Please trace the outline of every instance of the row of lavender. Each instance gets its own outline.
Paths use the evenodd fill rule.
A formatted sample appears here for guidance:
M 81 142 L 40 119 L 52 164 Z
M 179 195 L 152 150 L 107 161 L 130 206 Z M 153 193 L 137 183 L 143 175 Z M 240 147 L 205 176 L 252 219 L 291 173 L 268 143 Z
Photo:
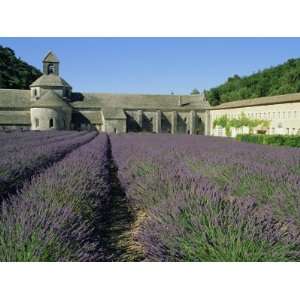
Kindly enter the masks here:
M 102 248 L 100 232 L 103 212 L 110 198 L 109 167 L 108 153 L 109 145 L 106 135 L 99 135 L 95 137 L 95 133 L 90 133 L 71 138 L 63 143 L 59 142 L 49 144 L 44 148 L 33 148 L 34 154 L 30 154 L 32 167 L 36 168 L 40 152 L 48 160 L 55 161 L 64 153 L 70 152 L 61 160 L 41 172 L 33 176 L 30 182 L 27 182 L 17 194 L 9 196 L 3 203 L 0 221 L 0 261 L 100 261 L 105 260 Z
M 36 147 L 42 145 L 58 142 L 73 137 L 85 134 L 85 132 L 80 133 L 76 132 L 64 131 L 54 132 L 45 132 L 43 135 L 32 132 L 32 134 L 28 136 L 24 136 L 23 138 L 19 138 L 10 140 L 3 140 L 2 145 L 0 149 L 0 153 L 1 157 L 8 156 L 12 153 L 20 152 L 28 150 L 32 147 Z
M 113 156 L 119 168 L 119 176 L 130 204 L 138 219 L 139 229 L 135 237 L 137 243 L 143 247 L 145 260 L 158 261 L 298 261 L 300 257 L 300 240 L 299 236 L 300 216 L 300 150 L 242 143 L 227 139 L 193 136 L 147 135 L 125 135 L 111 137 Z
M 10 193 L 14 192 L 23 185 L 24 181 L 28 179 L 62 158 L 71 151 L 93 139 L 97 133 L 93 132 L 51 132 L 47 133 L 32 133 L 16 139 L 6 139 L 1 146 L 0 151 L 1 158 L 0 161 L 0 200 L 6 197 Z

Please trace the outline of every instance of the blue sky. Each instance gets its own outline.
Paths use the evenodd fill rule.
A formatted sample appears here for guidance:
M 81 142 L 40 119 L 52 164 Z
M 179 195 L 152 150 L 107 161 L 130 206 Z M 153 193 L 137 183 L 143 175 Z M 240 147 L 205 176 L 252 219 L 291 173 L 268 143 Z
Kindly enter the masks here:
M 235 74 L 242 75 L 248 75 L 259 70 L 282 63 L 288 59 L 300 57 L 300 38 L 0 38 L 0 45 L 12 48 L 18 57 L 41 69 L 41 60 L 49 50 L 53 50 L 61 60 L 60 75 L 72 85 L 74 91 L 91 92 L 134 93 L 169 94 L 173 92 L 177 94 L 189 94 L 193 88 L 208 89 L 222 83 L 230 76 Z

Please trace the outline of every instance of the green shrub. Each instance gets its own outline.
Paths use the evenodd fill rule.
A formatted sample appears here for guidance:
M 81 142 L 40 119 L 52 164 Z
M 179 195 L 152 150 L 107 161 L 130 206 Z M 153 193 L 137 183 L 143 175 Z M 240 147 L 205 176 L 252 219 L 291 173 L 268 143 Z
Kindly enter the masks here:
M 259 144 L 276 145 L 283 146 L 281 145 L 292 147 L 300 147 L 300 136 L 296 136 L 278 135 L 267 135 L 255 134 L 257 135 L 251 134 L 241 134 L 237 135 L 236 139 L 243 142 L 255 143 Z
M 236 128 L 248 127 L 251 133 L 253 129 L 259 126 L 265 127 L 269 127 L 269 125 L 270 121 L 266 120 L 255 119 L 251 119 L 246 116 L 245 113 L 241 113 L 237 118 L 228 118 L 226 114 L 214 120 L 213 124 L 213 128 L 216 128 L 216 126 L 219 126 L 226 129 L 225 130 L 226 136 L 230 137 L 231 135 L 231 128 Z

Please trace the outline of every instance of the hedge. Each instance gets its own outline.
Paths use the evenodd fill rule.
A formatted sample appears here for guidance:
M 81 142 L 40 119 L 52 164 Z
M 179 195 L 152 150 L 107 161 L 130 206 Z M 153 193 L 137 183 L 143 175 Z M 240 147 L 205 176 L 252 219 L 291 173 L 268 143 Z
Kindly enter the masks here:
M 300 147 L 300 136 L 277 135 L 269 135 L 255 134 L 257 135 L 251 134 L 238 134 L 236 138 L 238 141 L 254 143 L 260 144 L 288 146 L 291 147 Z

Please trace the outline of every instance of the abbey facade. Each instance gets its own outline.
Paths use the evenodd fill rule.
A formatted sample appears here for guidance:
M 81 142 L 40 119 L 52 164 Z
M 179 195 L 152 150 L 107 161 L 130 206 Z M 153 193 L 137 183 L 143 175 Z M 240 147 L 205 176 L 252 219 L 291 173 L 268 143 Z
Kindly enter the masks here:
M 243 114 L 252 119 L 262 119 L 270 121 L 268 128 L 263 128 L 268 134 L 300 134 L 300 94 L 292 94 L 230 102 L 213 107 L 206 101 L 204 94 L 194 95 L 154 95 L 87 93 L 73 92 L 71 86 L 59 75 L 59 59 L 50 51 L 43 60 L 43 75 L 31 84 L 29 90 L 0 89 L 0 130 L 15 129 L 46 130 L 59 129 L 66 130 L 70 129 L 77 130 L 96 129 L 103 132 L 114 133 L 137 132 L 174 133 L 199 134 L 208 135 L 225 136 L 225 129 L 213 125 L 215 120 L 225 115 L 229 118 L 236 118 Z M 248 128 L 232 129 L 232 135 L 249 132 Z
M 209 104 L 205 99 L 204 95 L 187 96 L 171 95 L 153 95 L 86 93 L 73 92 L 71 86 L 59 75 L 59 59 L 50 51 L 43 60 L 43 75 L 30 85 L 30 90 L 20 90 L 0 89 L 0 129 L 13 129 L 18 128 L 36 130 L 67 129 L 82 130 L 95 128 L 100 131 L 107 132 L 123 133 L 133 131 L 140 131 L 161 133 L 174 133 L 207 134 L 207 121 Z

